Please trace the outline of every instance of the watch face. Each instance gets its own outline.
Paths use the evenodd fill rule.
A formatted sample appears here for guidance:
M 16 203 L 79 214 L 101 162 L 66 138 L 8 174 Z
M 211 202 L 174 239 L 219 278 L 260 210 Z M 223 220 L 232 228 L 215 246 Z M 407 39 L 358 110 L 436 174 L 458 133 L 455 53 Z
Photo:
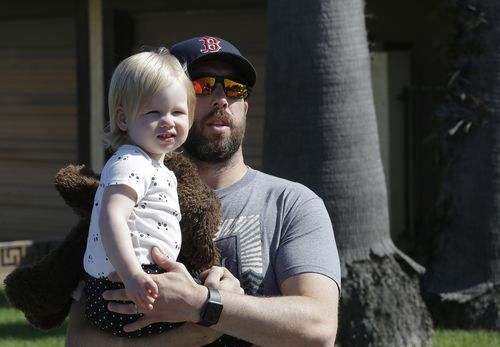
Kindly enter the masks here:
M 204 321 L 211 324 L 210 325 L 216 324 L 218 321 L 223 308 L 222 304 L 217 302 L 213 302 L 209 301 L 207 304 L 207 307 L 204 314 L 203 321 Z
M 205 326 L 209 326 L 213 325 L 217 323 L 221 314 L 223 307 L 220 294 L 218 290 L 214 288 L 208 288 L 209 294 L 208 298 L 204 308 L 202 311 L 200 324 Z

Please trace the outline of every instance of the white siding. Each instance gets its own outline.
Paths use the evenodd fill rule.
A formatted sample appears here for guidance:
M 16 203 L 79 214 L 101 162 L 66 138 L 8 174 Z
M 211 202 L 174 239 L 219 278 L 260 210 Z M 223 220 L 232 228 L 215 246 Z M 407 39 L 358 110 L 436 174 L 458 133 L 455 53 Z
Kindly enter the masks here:
M 35 240 L 43 240 L 59 238 L 69 231 L 76 219 L 70 209 L 66 207 L 53 186 L 53 176 L 60 168 L 76 161 L 77 140 L 76 109 L 76 74 L 74 20 L 65 18 L 47 19 L 16 20 L 0 20 L 0 116 L 0 241 L 28 239 Z

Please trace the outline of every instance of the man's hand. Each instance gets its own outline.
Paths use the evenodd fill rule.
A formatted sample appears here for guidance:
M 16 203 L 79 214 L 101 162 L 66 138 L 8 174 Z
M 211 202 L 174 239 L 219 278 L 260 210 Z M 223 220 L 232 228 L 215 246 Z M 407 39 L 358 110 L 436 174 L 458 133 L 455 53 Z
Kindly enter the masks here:
M 135 322 L 124 327 L 125 332 L 134 331 L 156 322 L 198 322 L 201 309 L 207 297 L 207 288 L 196 283 L 183 264 L 173 261 L 162 255 L 158 248 L 153 248 L 152 253 L 153 259 L 159 267 L 163 268 L 166 272 L 158 275 L 151 275 L 158 287 L 158 296 L 152 310 L 148 311 L 138 310 L 145 314 Z M 122 304 L 112 302 L 108 304 L 108 309 L 114 312 L 126 314 L 132 314 L 136 313 L 134 304 Z M 107 300 L 130 300 L 125 290 L 115 290 L 111 291 L 106 291 L 102 296 Z
M 199 275 L 199 278 L 206 287 L 211 287 L 226 291 L 231 292 L 238 294 L 244 294 L 244 290 L 240 287 L 240 283 L 238 279 L 232 275 L 232 274 L 227 268 L 218 266 L 213 266 L 213 267 L 203 272 Z
M 118 338 L 113 335 L 95 328 L 85 318 L 85 298 L 73 302 L 66 332 L 65 347 L 94 347 L 98 346 L 115 347 L 136 347 L 142 343 L 137 339 Z M 147 347 L 173 347 L 202 346 L 211 343 L 220 337 L 220 333 L 206 327 L 191 323 L 186 323 L 176 327 L 176 328 L 163 333 L 147 337 Z
M 139 311 L 145 314 L 136 321 L 124 327 L 125 332 L 134 331 L 156 322 L 198 322 L 201 310 L 207 298 L 207 286 L 209 286 L 238 294 L 243 294 L 239 281 L 225 268 L 215 266 L 201 274 L 200 277 L 205 286 L 199 285 L 195 282 L 183 264 L 171 260 L 164 256 L 157 248 L 152 248 L 152 257 L 156 264 L 165 270 L 165 273 L 151 276 L 158 286 L 158 296 L 151 311 Z M 107 305 L 110 311 L 126 314 L 135 314 L 135 308 L 133 304 L 123 304 L 112 302 Z M 125 289 L 118 289 L 104 292 L 103 297 L 107 300 L 113 300 L 126 301 L 130 300 Z M 109 278 L 113 281 L 120 281 L 116 274 Z M 222 334 L 215 332 L 215 338 Z

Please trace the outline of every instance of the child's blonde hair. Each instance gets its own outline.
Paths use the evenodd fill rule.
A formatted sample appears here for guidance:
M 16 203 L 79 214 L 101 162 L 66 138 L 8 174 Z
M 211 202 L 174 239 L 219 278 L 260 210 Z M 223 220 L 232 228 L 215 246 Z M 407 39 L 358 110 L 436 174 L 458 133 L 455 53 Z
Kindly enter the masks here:
M 189 126 L 191 126 L 193 121 L 196 98 L 192 83 L 187 75 L 187 71 L 174 56 L 169 53 L 167 49 L 162 47 L 152 51 L 137 53 L 123 60 L 116 68 L 111 79 L 108 96 L 108 103 L 110 120 L 104 136 L 104 140 L 109 149 L 114 152 L 123 144 L 127 142 L 128 138 L 127 132 L 120 129 L 115 122 L 119 106 L 125 111 L 128 117 L 137 117 L 145 106 L 158 91 L 174 81 L 180 82 L 185 86 L 187 94 Z

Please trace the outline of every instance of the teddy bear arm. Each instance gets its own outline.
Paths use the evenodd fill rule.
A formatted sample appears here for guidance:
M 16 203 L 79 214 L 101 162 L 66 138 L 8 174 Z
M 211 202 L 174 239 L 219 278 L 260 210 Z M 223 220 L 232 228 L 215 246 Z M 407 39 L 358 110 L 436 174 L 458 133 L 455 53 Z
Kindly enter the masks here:
M 72 300 L 72 294 L 84 274 L 83 265 L 83 259 L 88 231 L 88 220 L 83 220 L 73 228 L 63 241 L 48 253 L 45 257 L 31 264 L 20 266 L 7 276 L 4 282 L 6 296 L 11 305 L 23 312 L 30 323 L 38 328 L 46 330 L 57 327 L 62 324 L 69 311 Z

